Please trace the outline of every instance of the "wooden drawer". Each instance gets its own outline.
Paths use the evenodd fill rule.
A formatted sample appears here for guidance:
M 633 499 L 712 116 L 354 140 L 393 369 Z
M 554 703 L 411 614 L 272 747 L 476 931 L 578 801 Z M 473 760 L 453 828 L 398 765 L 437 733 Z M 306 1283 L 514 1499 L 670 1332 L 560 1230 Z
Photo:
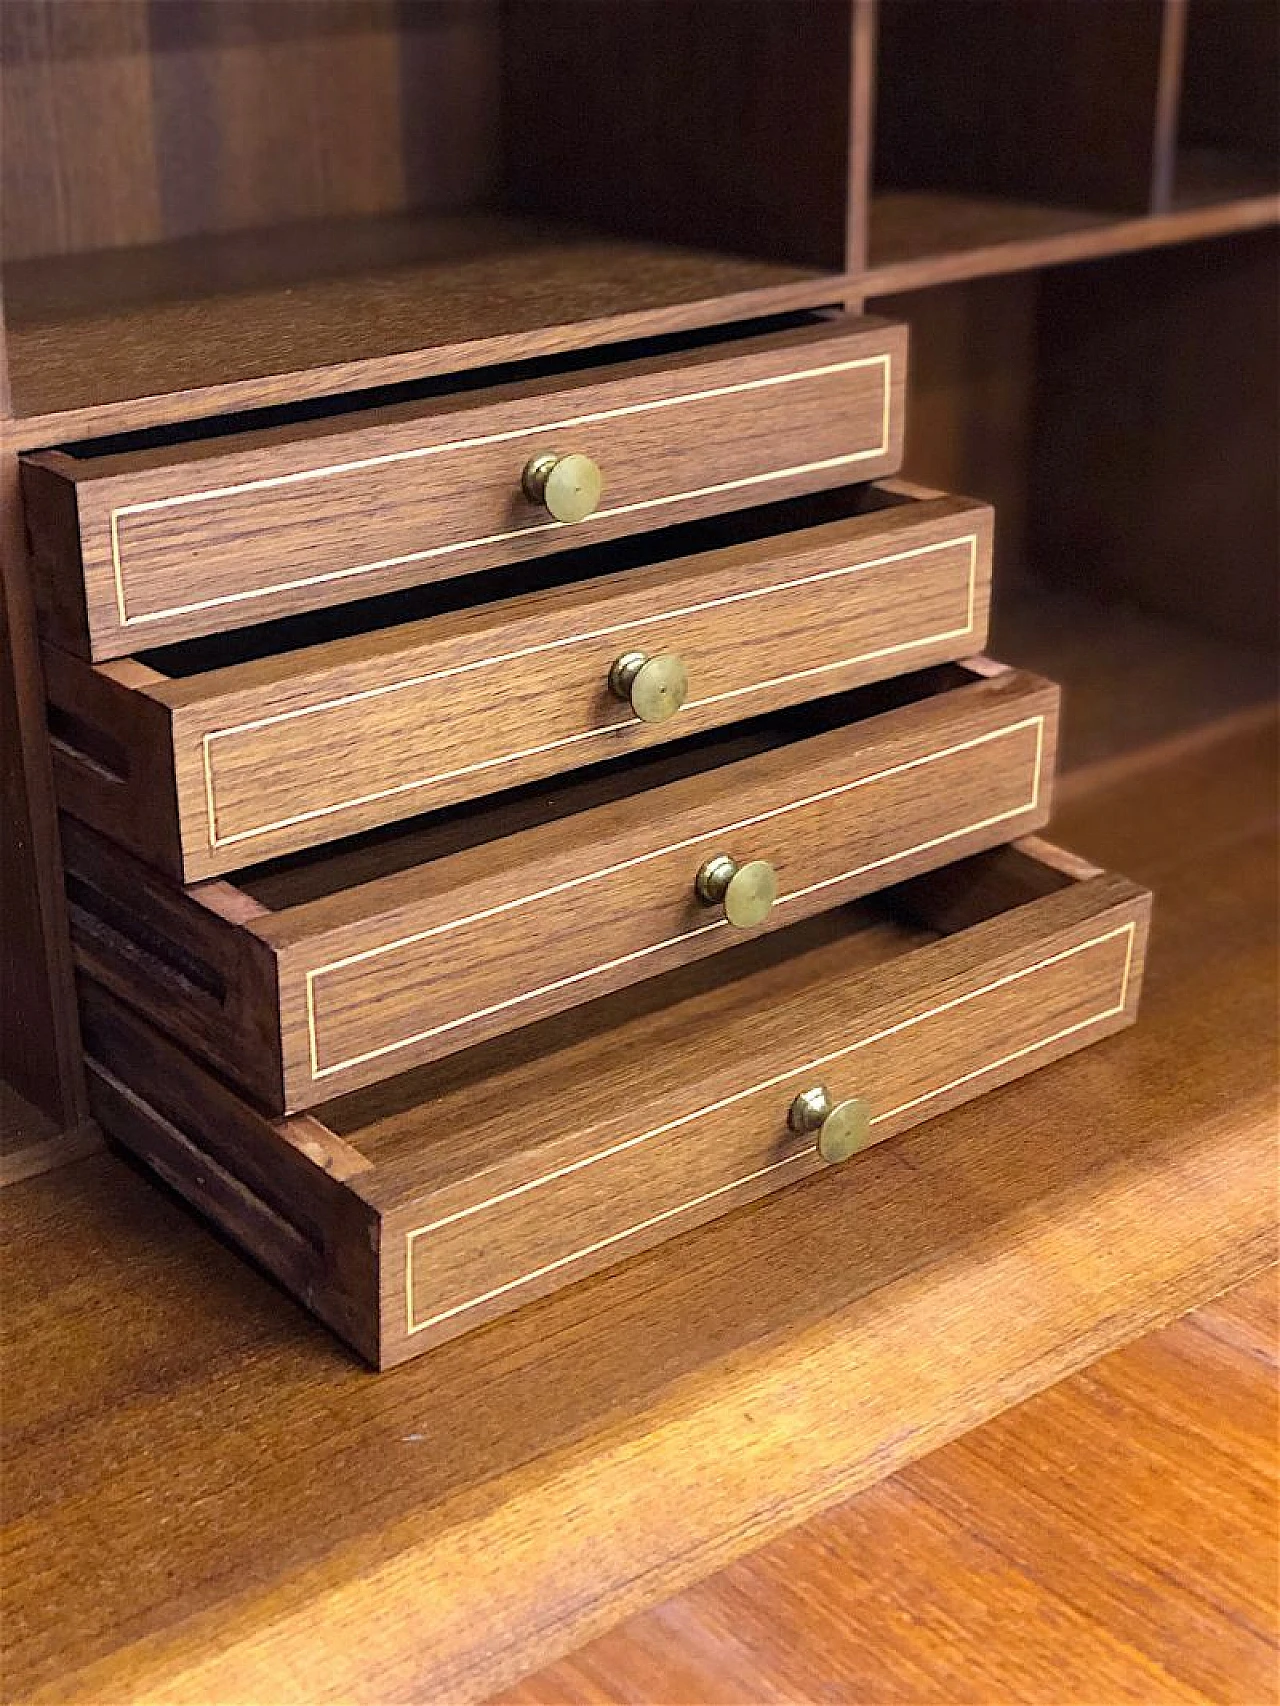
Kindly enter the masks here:
M 298 1109 L 724 947 L 739 935 L 723 906 L 706 904 L 695 891 L 695 876 L 709 860 L 764 861 L 776 871 L 777 901 L 761 928 L 770 929 L 1025 831 L 1046 821 L 1059 698 L 1051 683 L 1015 671 L 974 675 L 984 659 L 833 697 L 567 780 L 432 816 L 399 831 L 182 890 L 83 826 L 63 819 L 74 947 L 82 967 L 142 1009 L 271 1111 Z
M 411 596 L 435 612 L 371 631 L 348 609 L 354 632 L 314 644 L 314 618 L 295 619 L 301 643 L 287 649 L 277 628 L 261 636 L 262 656 L 237 634 L 98 666 L 46 646 L 46 677 L 59 803 L 180 880 L 191 881 L 503 787 L 716 727 L 729 721 L 978 650 L 985 640 L 991 564 L 991 516 L 987 506 L 910 488 L 861 486 L 670 530 L 651 541 L 679 555 L 621 570 L 615 564 L 643 554 L 643 540 L 591 548 L 540 567 L 541 589 L 476 605 L 474 583 L 456 581 Z M 688 696 L 678 715 L 645 722 L 607 686 L 614 659 L 634 653 L 678 655 L 687 670 Z M 526 567 L 487 580 L 530 580 Z
M 816 1171 L 839 1175 L 805 1189 L 858 1189 L 860 1159 L 834 1170 L 787 1118 L 795 1097 L 822 1085 L 837 1104 L 857 1099 L 861 1142 L 881 1140 L 1128 1025 L 1135 1016 L 1146 946 L 1148 896 L 1124 879 L 1099 873 L 1044 844 L 1028 842 L 962 863 L 628 991 L 273 1125 L 93 983 L 81 991 L 93 1110 L 99 1121 L 250 1251 L 373 1363 L 386 1367 L 625 1256 Z
M 560 549 L 568 539 L 587 542 L 895 470 L 900 465 L 906 328 L 871 319 L 832 316 L 801 327 L 503 384 L 299 424 L 123 449 L 111 443 L 40 453 L 23 459 L 24 490 L 44 632 L 59 644 L 95 660 L 426 581 L 438 580 Z M 589 455 L 603 471 L 604 493 L 593 515 L 566 528 L 523 494 L 521 474 L 532 458 Z

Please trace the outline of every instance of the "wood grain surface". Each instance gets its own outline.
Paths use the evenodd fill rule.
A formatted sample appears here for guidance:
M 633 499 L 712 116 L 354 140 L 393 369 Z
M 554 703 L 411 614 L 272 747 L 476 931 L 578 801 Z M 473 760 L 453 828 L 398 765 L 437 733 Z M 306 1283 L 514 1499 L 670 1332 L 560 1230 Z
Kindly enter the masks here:
M 27 572 L 16 456 L 0 446 L 0 913 L 0 1072 L 20 1095 L 47 1115 L 53 1128 L 45 1138 L 68 1132 L 81 1148 L 92 1142 L 71 976 L 71 956 L 35 611 Z M 0 1157 L 24 1150 L 16 1169 L 21 1173 L 32 1164 L 31 1141 L 7 1120 L 0 1128 Z M 3 338 L 0 334 L 0 367 L 3 363 Z
M 25 447 L 294 401 L 521 359 L 842 301 L 841 278 L 774 262 L 635 240 L 496 213 L 392 214 L 293 224 L 240 234 L 193 237 L 131 249 L 34 259 L 5 266 L 19 440 Z
M 254 1116 L 92 982 L 81 990 L 95 1116 L 383 1368 L 824 1166 L 813 1139 L 787 1130 L 793 1097 L 821 1082 L 838 1102 L 856 1094 L 868 1102 L 876 1142 L 1133 1022 L 1145 958 L 1147 897 L 1133 885 L 1086 867 L 1074 878 L 1059 852 L 1030 843 L 970 863 L 963 880 L 922 878 L 864 908 L 829 914 L 721 962 L 713 979 L 676 974 L 632 999 L 595 1003 L 580 1017 L 539 1026 L 319 1109 L 298 1134 Z M 316 1166 L 299 1218 L 290 1182 L 305 1154 Z M 334 1189 L 334 1151 L 350 1159 Z M 931 926 L 957 934 L 930 944 Z
M 488 388 L 423 404 L 399 404 L 333 420 L 88 457 L 46 451 L 23 462 L 38 601 L 47 637 L 95 659 L 487 567 L 733 507 L 897 471 L 901 458 L 906 329 L 871 319 L 836 317 L 801 329 Z M 604 472 L 605 499 L 569 532 L 521 491 L 521 471 L 535 455 L 590 454 Z
M 145 0 L 9 0 L 3 10 L 4 248 L 11 259 L 70 254 L 297 221 L 475 204 L 490 201 L 500 174 L 500 34 L 496 0 L 461 0 L 446 6 L 403 6 L 387 0 L 255 0 L 250 4 L 151 5 Z M 422 86 L 430 78 L 436 112 L 423 115 Z
M 301 1108 L 728 946 L 739 932 L 695 894 L 695 874 L 709 858 L 766 859 L 777 873 L 778 900 L 761 930 L 774 928 L 1040 826 L 1048 815 L 1059 696 L 1050 683 L 1014 671 L 977 679 L 958 665 L 883 688 L 832 698 L 544 788 L 407 825 L 400 833 L 232 881 L 180 889 L 81 824 L 65 820 L 77 962 L 274 1112 Z M 897 706 L 875 715 L 864 694 L 891 693 Z
M 780 8 L 770 0 L 664 0 L 657 14 L 648 0 L 513 0 L 503 15 L 508 184 L 514 205 L 598 228 L 840 272 L 845 258 L 853 64 L 851 0 L 813 0 Z
M 1269 1701 L 1275 1698 L 1276 1375 L 1280 1345 L 1280 1288 L 1275 1268 L 1112 1355 L 752 1554 L 504 1692 L 502 1706 L 583 1706 L 628 1701 L 757 1702 L 764 1699 L 858 1701 L 1148 1700 Z
M 1276 742 L 1253 733 L 1135 767 L 1075 797 L 1058 829 L 1094 858 L 1121 865 L 1158 892 L 1142 1022 L 1128 1032 L 871 1150 L 856 1174 L 824 1173 L 375 1379 L 360 1372 L 321 1327 L 110 1156 L 3 1194 L 6 1388 L 6 1683 L 15 1699 L 458 1699 L 485 1695 L 1130 1338 L 1252 1272 L 1274 1254 L 1274 818 L 1267 795 Z
M 912 499 L 873 486 L 837 494 L 809 520 L 792 505 L 771 506 L 739 543 L 701 550 L 724 537 L 720 523 L 678 531 L 681 555 L 665 561 L 667 533 L 657 535 L 651 566 L 591 575 L 599 550 L 555 560 L 540 590 L 369 631 L 220 666 L 216 649 L 207 668 L 171 679 L 133 662 L 92 667 L 52 646 L 46 658 L 60 804 L 184 882 L 589 762 L 642 749 L 763 711 L 982 649 L 989 596 L 991 517 L 987 507 L 934 494 Z M 613 659 L 631 652 L 677 652 L 689 671 L 690 697 L 676 718 L 647 725 L 607 689 Z

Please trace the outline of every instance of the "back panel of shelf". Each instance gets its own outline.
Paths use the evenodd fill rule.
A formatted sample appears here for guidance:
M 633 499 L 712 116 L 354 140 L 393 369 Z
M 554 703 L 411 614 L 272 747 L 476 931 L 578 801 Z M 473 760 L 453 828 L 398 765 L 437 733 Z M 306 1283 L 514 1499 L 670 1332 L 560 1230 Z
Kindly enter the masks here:
M 1069 764 L 1199 726 L 1275 698 L 1279 527 L 1275 473 L 1280 454 L 1280 235 L 1274 229 L 1081 264 L 948 284 L 868 302 L 869 310 L 905 318 L 913 327 L 904 474 L 993 502 L 996 532 L 992 650 L 1004 659 L 1097 688 L 1065 702 L 1064 753 Z
M 1195 206 L 1232 197 L 1274 192 L 1280 185 L 1280 13 L 1272 0 L 1187 0 L 1186 29 L 1181 81 L 1177 154 L 1173 172 L 1174 205 Z

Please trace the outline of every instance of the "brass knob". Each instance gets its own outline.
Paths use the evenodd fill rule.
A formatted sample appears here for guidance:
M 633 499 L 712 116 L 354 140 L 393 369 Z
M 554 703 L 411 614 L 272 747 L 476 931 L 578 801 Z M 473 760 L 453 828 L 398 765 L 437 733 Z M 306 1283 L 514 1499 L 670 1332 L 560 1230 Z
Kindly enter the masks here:
M 757 860 L 740 865 L 727 855 L 717 855 L 703 864 L 696 874 L 695 887 L 698 898 L 707 904 L 723 904 L 728 923 L 745 929 L 760 924 L 768 917 L 777 897 L 777 878 L 773 867 L 765 861 Z
M 682 660 L 676 653 L 665 653 L 650 657 L 641 651 L 623 653 L 613 662 L 608 679 L 609 690 L 618 698 L 628 702 L 637 717 L 646 723 L 661 723 L 677 713 L 685 703 L 689 688 L 688 673 Z
M 834 1105 L 826 1085 L 818 1085 L 797 1095 L 788 1111 L 788 1127 L 797 1134 L 818 1133 L 817 1150 L 821 1158 L 828 1163 L 840 1163 L 865 1147 L 871 1142 L 871 1120 L 869 1104 L 857 1096 Z
M 603 477 L 597 464 L 585 455 L 573 454 L 561 456 L 545 452 L 529 460 L 522 473 L 522 490 L 530 502 L 542 504 L 556 521 L 568 523 L 581 521 L 591 515 L 599 505 L 603 490 Z

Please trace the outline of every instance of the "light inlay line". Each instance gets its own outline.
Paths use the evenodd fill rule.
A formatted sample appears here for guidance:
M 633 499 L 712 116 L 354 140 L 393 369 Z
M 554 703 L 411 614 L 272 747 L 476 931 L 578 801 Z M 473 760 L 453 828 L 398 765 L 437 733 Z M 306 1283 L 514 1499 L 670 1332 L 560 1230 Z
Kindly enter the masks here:
M 1127 938 L 1118 999 L 1103 1009 L 873 1117 L 872 1125 L 885 1123 L 959 1088 L 1123 1013 L 1127 1008 L 1137 924 L 1131 921 L 901 1021 L 867 1037 L 770 1078 L 473 1205 L 406 1233 L 406 1293 L 407 1331 L 409 1336 L 468 1312 L 646 1230 L 798 1162 L 815 1165 L 815 1153 L 810 1147 L 757 1169 L 539 1267 L 482 1294 L 418 1321 L 414 1301 L 413 1253 L 416 1240 L 683 1127 L 758 1094 L 819 1071 L 867 1047 L 1119 937 Z
M 323 976 L 518 909 L 688 848 L 726 838 L 740 831 L 975 748 L 1035 729 L 1035 745 L 1029 798 L 1001 812 L 954 829 L 778 897 L 775 908 L 873 869 L 883 869 L 917 854 L 1018 817 L 1038 807 L 1044 762 L 1045 713 L 1038 713 L 985 733 L 754 815 L 524 895 L 345 956 L 305 971 L 305 994 L 310 1073 L 316 1081 L 391 1054 L 566 987 L 571 987 L 696 937 L 730 926 L 721 918 L 521 993 L 394 1041 L 321 1066 L 317 1016 L 317 982 Z
M 118 623 L 126 628 L 391 568 L 565 527 L 553 520 L 427 548 L 363 564 L 130 615 L 121 556 L 120 520 L 129 516 L 186 506 L 443 454 L 537 436 L 624 417 L 877 366 L 882 370 L 881 432 L 877 445 L 827 458 L 602 509 L 572 527 L 577 535 L 594 523 L 703 496 L 716 495 L 803 474 L 834 469 L 886 454 L 889 445 L 892 393 L 890 352 L 882 353 L 582 414 L 544 423 L 371 456 L 340 463 L 113 507 L 107 519 Z
M 469 775 L 608 736 L 640 724 L 634 716 L 554 740 L 506 752 L 470 764 L 408 780 L 227 834 L 218 829 L 217 785 L 213 744 L 317 714 L 486 669 L 506 666 L 537 655 L 705 613 L 710 610 L 777 595 L 968 545 L 965 626 L 944 630 L 688 701 L 685 709 L 691 711 L 815 676 L 973 635 L 979 536 L 972 533 L 865 561 L 612 624 L 338 696 L 211 731 L 201 737 L 208 845 L 215 850 Z

